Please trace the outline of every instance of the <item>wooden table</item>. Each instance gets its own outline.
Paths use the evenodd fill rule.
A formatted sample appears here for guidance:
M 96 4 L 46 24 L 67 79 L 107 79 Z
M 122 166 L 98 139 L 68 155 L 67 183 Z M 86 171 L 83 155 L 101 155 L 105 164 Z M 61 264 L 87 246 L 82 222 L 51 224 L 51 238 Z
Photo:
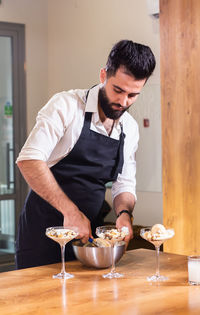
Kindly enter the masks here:
M 82 266 L 80 262 L 76 261 L 66 263 L 66 269 L 75 275 L 74 279 L 64 280 L 52 279 L 52 275 L 60 271 L 61 264 L 57 264 L 2 273 L 0 275 L 0 315 L 36 314 L 47 315 L 54 314 L 79 314 L 83 315 L 100 314 L 121 314 L 126 315 L 165 314 L 200 314 L 200 286 L 188 286 L 187 261 L 187 257 L 180 255 L 161 253 L 160 258 L 160 265 L 161 273 L 169 277 L 169 281 L 158 283 L 150 283 L 146 281 L 146 276 L 154 274 L 155 270 L 155 251 L 144 249 L 131 250 L 125 254 L 117 265 L 117 271 L 124 273 L 124 278 L 118 279 L 105 279 L 101 276 L 108 270 L 100 270 L 92 269 Z

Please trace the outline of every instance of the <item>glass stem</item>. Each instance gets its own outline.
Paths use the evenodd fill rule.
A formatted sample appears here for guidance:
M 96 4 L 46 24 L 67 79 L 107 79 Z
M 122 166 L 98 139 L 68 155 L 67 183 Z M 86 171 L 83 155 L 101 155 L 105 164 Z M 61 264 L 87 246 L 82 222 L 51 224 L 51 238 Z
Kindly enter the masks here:
M 159 268 L 160 270 L 159 263 L 159 256 L 160 246 L 155 246 L 156 252 L 156 276 L 160 277 L 158 276 L 160 276 Z
M 62 265 L 61 273 L 64 274 L 65 272 L 65 245 L 60 245 L 61 247 L 61 251 Z
M 112 243 L 112 249 L 111 247 L 112 253 L 111 252 L 112 256 L 112 262 L 111 273 L 114 273 L 115 272 L 115 268 L 114 255 L 114 246 Z

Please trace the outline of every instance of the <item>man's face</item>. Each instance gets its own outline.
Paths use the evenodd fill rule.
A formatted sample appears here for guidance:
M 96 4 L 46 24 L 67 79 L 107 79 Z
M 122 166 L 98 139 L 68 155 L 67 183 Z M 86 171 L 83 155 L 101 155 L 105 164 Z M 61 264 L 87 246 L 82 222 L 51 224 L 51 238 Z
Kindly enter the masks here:
M 122 67 L 117 70 L 116 75 L 106 78 L 106 70 L 102 69 L 100 74 L 101 82 L 104 83 L 103 87 L 99 91 L 99 104 L 100 108 L 103 112 L 106 117 L 115 120 L 119 118 L 136 100 L 140 92 L 146 81 L 146 79 L 140 80 L 135 80 L 135 78 L 126 73 Z
M 99 104 L 104 113 L 106 117 L 114 120 L 118 119 L 129 107 L 130 106 L 124 107 L 126 108 L 121 109 L 121 105 L 117 103 L 112 103 L 109 99 L 106 93 L 106 91 L 104 87 L 102 87 L 99 91 Z

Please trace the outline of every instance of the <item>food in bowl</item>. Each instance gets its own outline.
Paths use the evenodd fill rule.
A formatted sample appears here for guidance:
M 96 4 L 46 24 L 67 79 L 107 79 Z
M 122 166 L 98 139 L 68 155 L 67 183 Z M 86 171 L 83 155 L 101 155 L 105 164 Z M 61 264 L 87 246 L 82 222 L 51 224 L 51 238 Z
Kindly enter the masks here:
M 126 227 L 123 227 L 121 230 L 121 231 L 117 229 L 113 228 L 114 229 L 107 230 L 103 232 L 99 233 L 99 237 L 103 239 L 106 239 L 110 241 L 114 240 L 117 241 L 122 240 L 126 237 L 125 236 L 129 234 L 128 229 L 128 227 L 126 231 Z
M 110 242 L 104 239 L 98 238 L 94 238 L 92 242 L 90 241 L 89 241 L 85 244 L 82 246 L 87 247 L 111 247 L 111 246 Z
M 170 238 L 174 235 L 174 231 L 170 229 L 166 229 L 163 224 L 155 224 L 151 229 L 150 231 L 146 231 L 144 234 L 144 238 L 149 241 L 157 241 L 164 240 Z

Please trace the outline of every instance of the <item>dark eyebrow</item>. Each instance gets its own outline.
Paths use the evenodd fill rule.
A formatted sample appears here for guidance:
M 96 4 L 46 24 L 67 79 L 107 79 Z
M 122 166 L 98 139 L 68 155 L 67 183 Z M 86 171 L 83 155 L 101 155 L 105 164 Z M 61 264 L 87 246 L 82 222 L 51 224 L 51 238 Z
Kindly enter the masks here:
M 121 91 L 122 92 L 126 93 L 127 92 L 118 86 L 113 84 L 113 87 Z M 127 94 L 130 95 L 139 95 L 140 93 L 139 92 L 135 93 L 134 92 L 132 93 Z
M 121 91 L 122 92 L 127 92 L 118 86 L 113 84 L 113 87 Z

